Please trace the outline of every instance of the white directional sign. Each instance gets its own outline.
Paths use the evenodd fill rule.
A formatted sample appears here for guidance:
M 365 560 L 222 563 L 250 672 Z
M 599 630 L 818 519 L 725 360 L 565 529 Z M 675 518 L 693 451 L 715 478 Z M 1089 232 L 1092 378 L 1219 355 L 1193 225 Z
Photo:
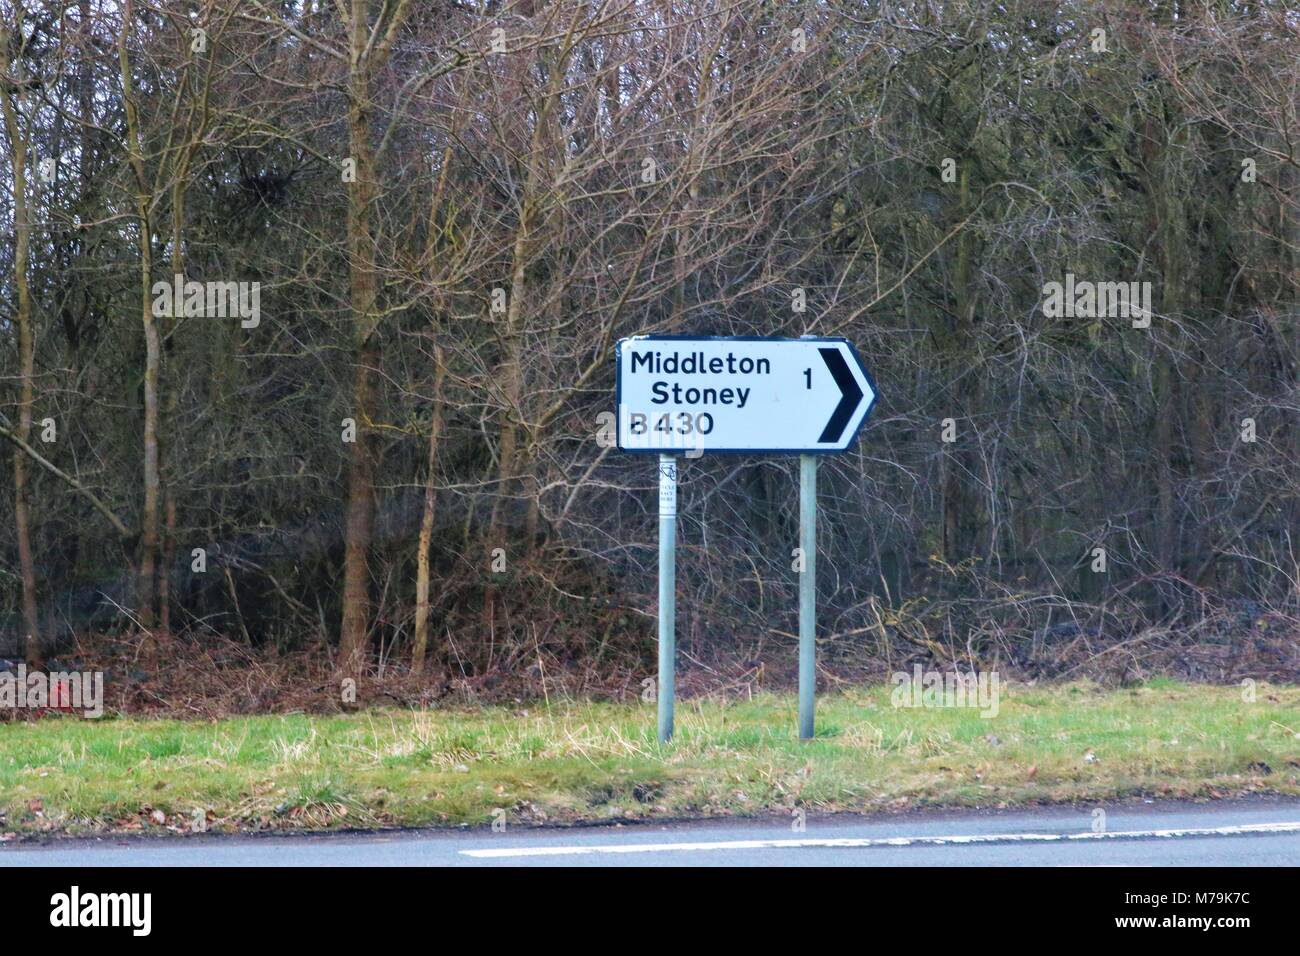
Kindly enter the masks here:
M 876 398 L 876 389 L 851 344 L 843 338 L 697 338 L 666 336 L 639 336 L 621 340 L 617 346 L 618 448 L 629 452 L 744 453 L 781 452 L 806 454 L 842 451 L 851 445 Z

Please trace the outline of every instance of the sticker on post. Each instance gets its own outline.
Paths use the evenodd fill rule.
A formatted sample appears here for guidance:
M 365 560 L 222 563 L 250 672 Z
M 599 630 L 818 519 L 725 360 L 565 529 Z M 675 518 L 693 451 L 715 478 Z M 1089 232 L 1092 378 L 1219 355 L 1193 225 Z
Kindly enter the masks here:
M 659 517 L 677 517 L 677 471 L 678 467 L 676 461 L 670 460 L 661 461 L 659 468 Z

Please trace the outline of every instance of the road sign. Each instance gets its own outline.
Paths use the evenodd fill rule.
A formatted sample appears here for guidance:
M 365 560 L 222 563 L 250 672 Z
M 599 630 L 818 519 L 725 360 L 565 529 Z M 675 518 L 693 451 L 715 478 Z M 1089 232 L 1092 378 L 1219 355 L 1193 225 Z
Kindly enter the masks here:
M 639 336 L 620 340 L 616 349 L 618 423 L 617 444 L 622 451 L 659 453 L 658 740 L 666 745 L 673 735 L 675 686 L 675 548 L 680 454 L 690 458 L 703 453 L 799 453 L 800 457 L 799 737 L 810 740 L 814 735 L 816 596 L 816 454 L 844 451 L 853 443 L 876 398 L 876 389 L 852 345 L 843 338 L 700 338 L 669 336 Z
M 624 451 L 652 453 L 786 453 L 815 454 L 843 451 L 852 445 L 876 398 L 875 386 L 851 344 L 843 338 L 778 338 L 638 336 L 621 340 L 616 348 L 618 423 L 618 447 Z

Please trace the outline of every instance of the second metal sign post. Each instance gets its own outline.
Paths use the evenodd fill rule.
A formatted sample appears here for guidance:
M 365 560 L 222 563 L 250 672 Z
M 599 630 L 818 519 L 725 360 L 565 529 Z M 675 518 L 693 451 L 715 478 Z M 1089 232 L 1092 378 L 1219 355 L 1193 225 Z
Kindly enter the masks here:
M 675 685 L 675 554 L 678 466 L 677 459 L 671 455 L 662 455 L 659 460 L 659 547 L 658 626 L 658 674 L 657 693 L 658 715 L 658 740 L 665 743 L 672 737 L 674 726 Z

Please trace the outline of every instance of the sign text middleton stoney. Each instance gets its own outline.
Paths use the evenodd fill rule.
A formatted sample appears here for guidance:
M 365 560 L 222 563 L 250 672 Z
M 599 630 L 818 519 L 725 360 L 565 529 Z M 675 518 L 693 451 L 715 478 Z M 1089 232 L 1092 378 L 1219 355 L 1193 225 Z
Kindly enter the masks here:
M 738 357 L 730 351 L 724 356 L 708 357 L 701 351 L 687 352 L 684 357 L 680 352 L 662 353 L 658 351 L 632 353 L 630 372 L 635 373 L 644 369 L 653 374 L 671 375 L 771 375 L 771 362 L 764 358 Z M 739 409 L 744 409 L 752 389 L 747 387 L 696 388 L 659 380 L 651 385 L 651 403 L 656 405 L 673 404 L 735 405 Z

